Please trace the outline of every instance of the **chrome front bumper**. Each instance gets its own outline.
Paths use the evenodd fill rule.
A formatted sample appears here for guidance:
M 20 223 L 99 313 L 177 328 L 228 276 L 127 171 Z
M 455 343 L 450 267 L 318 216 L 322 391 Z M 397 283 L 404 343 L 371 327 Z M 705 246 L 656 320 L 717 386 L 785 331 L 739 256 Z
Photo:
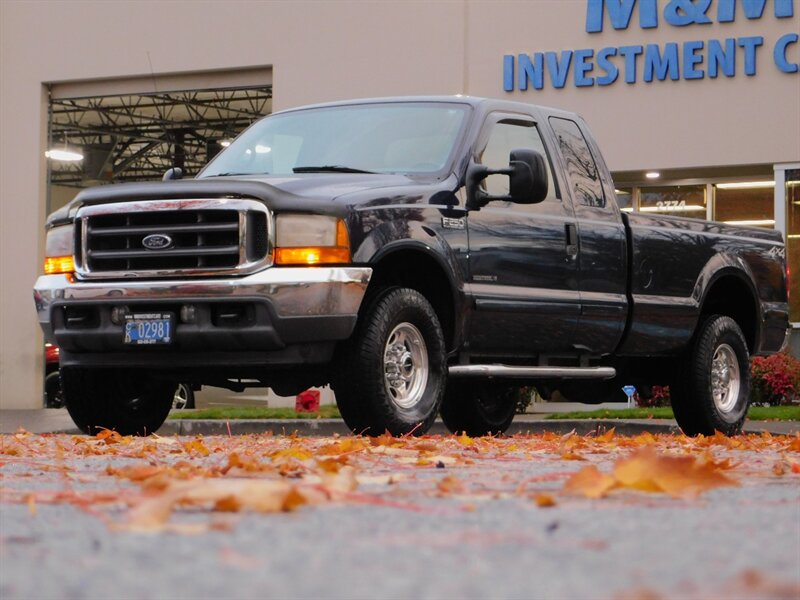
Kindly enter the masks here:
M 276 268 L 272 267 L 248 276 L 222 279 L 122 281 L 75 281 L 64 275 L 40 276 L 34 287 L 34 297 L 40 323 L 48 341 L 57 343 L 54 333 L 53 315 L 55 307 L 76 304 L 143 305 L 149 303 L 224 302 L 242 300 L 261 301 L 270 305 L 277 320 L 308 317 L 312 323 L 315 317 L 350 317 L 354 323 L 373 270 L 366 267 L 320 267 Z

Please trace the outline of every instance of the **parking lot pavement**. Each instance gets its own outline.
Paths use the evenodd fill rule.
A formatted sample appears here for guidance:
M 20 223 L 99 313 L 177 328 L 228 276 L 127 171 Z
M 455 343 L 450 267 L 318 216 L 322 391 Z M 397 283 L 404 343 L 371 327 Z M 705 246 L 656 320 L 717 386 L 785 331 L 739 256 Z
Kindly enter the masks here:
M 800 597 L 800 520 L 798 516 L 798 449 L 793 439 L 763 436 L 699 441 L 676 436 L 543 436 L 477 440 L 452 436 L 417 439 L 295 438 L 276 436 L 238 436 L 129 439 L 22 435 L 2 439 L 0 514 L 0 595 L 4 600 L 80 598 L 336 599 L 459 598 L 613 600 L 736 598 L 740 600 L 790 599 Z M 592 487 L 569 489 L 567 483 L 589 467 L 622 486 L 589 498 Z M 651 457 L 641 473 L 666 472 L 660 488 L 629 479 L 632 456 Z M 263 490 L 292 489 L 285 504 L 270 505 Z M 670 456 L 682 473 L 694 472 L 703 478 L 670 477 L 662 462 Z

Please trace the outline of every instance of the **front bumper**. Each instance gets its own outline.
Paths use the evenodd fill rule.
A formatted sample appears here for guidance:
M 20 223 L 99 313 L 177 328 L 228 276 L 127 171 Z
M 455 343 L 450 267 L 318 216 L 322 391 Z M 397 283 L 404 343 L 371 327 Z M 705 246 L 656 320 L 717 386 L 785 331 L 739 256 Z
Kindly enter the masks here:
M 71 361 L 81 354 L 114 363 L 121 360 L 139 362 L 136 357 L 170 356 L 170 361 L 201 355 L 247 353 L 251 354 L 283 350 L 291 346 L 331 342 L 348 338 L 352 333 L 360 306 L 373 270 L 365 267 L 317 267 L 283 268 L 272 267 L 245 277 L 197 280 L 93 281 L 77 281 L 64 275 L 41 276 L 34 286 L 34 297 L 40 322 L 47 341 L 58 345 Z M 162 347 L 124 345 L 123 340 L 123 324 L 112 322 L 112 309 L 125 306 L 132 312 L 171 312 L 176 315 L 173 343 Z M 192 308 L 193 319 L 181 320 L 181 309 L 189 304 Z

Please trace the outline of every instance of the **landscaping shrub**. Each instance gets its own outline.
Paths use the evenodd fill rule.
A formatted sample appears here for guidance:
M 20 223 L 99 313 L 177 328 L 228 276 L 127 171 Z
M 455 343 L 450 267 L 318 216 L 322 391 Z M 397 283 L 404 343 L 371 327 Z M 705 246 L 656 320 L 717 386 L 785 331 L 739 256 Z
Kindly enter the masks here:
M 783 352 L 766 357 L 753 357 L 751 361 L 751 403 L 758 405 L 772 406 L 789 405 L 797 402 L 800 391 L 800 361 L 787 352 Z M 645 398 L 637 393 L 636 400 L 636 405 L 640 407 L 655 407 L 670 406 L 669 386 L 652 386 L 652 396 Z
M 796 401 L 798 392 L 800 388 L 800 361 L 787 352 L 783 352 L 765 357 L 754 357 L 751 362 L 752 384 L 751 401 L 755 404 L 774 406 L 791 404 Z
M 670 407 L 670 401 L 669 386 L 653 386 L 651 390 L 651 395 L 646 398 L 639 394 L 637 394 L 635 400 L 638 407 Z

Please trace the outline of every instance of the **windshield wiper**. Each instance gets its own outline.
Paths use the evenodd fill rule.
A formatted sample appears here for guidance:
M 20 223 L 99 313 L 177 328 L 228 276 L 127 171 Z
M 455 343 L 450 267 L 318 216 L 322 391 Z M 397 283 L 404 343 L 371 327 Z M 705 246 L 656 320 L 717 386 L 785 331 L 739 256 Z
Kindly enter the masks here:
M 204 178 L 218 177 L 231 176 L 258 175 L 265 175 L 269 173 L 238 172 L 223 172 L 221 173 L 217 173 L 209 175 L 205 175 Z
M 300 166 L 292 168 L 294 173 L 305 173 L 326 172 L 349 173 L 364 173 L 369 174 L 374 172 L 346 166 L 338 165 L 325 165 L 321 166 Z

